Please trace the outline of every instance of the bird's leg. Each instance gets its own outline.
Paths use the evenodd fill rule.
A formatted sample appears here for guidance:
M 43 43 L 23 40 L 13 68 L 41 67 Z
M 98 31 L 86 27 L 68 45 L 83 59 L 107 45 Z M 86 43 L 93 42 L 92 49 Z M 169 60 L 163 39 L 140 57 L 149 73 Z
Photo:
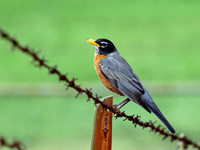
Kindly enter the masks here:
M 113 105 L 113 107 L 115 110 L 119 110 L 120 109 L 130 101 L 130 99 L 128 98 L 124 100 L 118 104 Z

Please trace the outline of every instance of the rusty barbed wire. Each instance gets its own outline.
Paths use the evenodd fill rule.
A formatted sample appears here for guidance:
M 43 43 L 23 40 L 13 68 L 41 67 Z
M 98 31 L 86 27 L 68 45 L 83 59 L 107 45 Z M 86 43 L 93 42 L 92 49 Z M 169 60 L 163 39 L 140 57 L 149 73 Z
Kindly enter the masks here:
M 13 141 L 13 143 L 8 143 L 5 139 L 4 137 L 0 137 L 0 147 L 5 147 L 13 149 L 22 150 L 24 150 L 24 148 L 22 148 L 22 144 L 18 141 Z
M 95 95 L 90 91 L 93 89 L 82 89 L 80 84 L 78 85 L 74 82 L 78 79 L 74 78 L 70 80 L 71 79 L 68 79 L 66 74 L 62 74 L 57 68 L 57 66 L 52 67 L 47 64 L 47 60 L 45 60 L 44 55 L 41 59 L 38 55 L 38 52 L 29 49 L 28 46 L 21 46 L 18 41 L 10 36 L 5 32 L 1 29 L 0 30 L 0 36 L 4 39 L 11 43 L 14 48 L 18 48 L 21 51 L 29 55 L 34 59 L 32 60 L 38 63 L 36 66 L 38 67 L 42 67 L 46 68 L 49 72 L 49 74 L 55 74 L 59 77 L 59 81 L 63 81 L 67 83 L 66 86 L 66 90 L 70 87 L 77 91 L 77 95 L 75 96 L 76 98 L 83 93 L 85 93 L 88 97 L 87 101 L 93 100 L 95 105 L 97 104 L 101 104 L 102 106 L 110 111 L 114 114 L 116 119 L 119 118 L 123 118 L 125 119 L 123 121 L 127 120 L 131 122 L 135 127 L 138 125 L 142 127 L 143 129 L 146 128 L 150 128 L 150 130 L 163 136 L 163 140 L 164 140 L 169 137 L 170 139 L 171 137 L 171 142 L 178 140 L 182 142 L 186 145 L 191 145 L 195 148 L 199 149 L 200 150 L 200 146 L 191 140 L 189 140 L 186 136 L 182 137 L 179 137 L 164 130 L 166 129 L 160 126 L 161 125 L 155 126 L 155 122 L 150 121 L 148 122 L 144 122 L 140 120 L 141 117 L 137 115 L 138 116 L 132 115 L 126 115 L 124 111 L 122 112 L 113 108 L 108 106 L 98 99 L 103 97 L 97 95 L 96 93 Z

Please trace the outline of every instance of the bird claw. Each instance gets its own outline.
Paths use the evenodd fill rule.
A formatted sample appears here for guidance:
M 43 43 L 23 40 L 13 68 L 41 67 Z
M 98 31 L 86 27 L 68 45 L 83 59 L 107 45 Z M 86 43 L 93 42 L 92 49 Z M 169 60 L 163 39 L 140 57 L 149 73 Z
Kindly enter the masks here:
M 114 107 L 113 108 L 114 112 L 121 112 L 118 110 L 122 107 L 119 108 L 119 105 L 117 104 L 116 104 L 112 106 Z

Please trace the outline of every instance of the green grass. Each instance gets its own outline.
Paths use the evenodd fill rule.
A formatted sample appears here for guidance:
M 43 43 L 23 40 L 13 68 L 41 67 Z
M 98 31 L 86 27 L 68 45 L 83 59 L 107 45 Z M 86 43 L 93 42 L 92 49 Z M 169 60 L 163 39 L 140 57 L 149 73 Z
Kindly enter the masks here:
M 94 47 L 85 42 L 87 38 L 92 38 L 96 39 L 102 37 L 108 38 L 114 42 L 120 52 L 130 64 L 141 79 L 148 81 L 186 81 L 200 80 L 199 64 L 200 48 L 199 42 L 200 38 L 199 1 L 136 1 L 118 1 L 100 2 L 96 1 L 92 2 L 87 0 L 83 1 L 39 1 L 30 2 L 25 0 L 18 2 L 10 2 L 3 0 L 0 6 L 1 21 L 0 26 L 18 39 L 24 45 L 28 44 L 32 48 L 41 49 L 49 61 L 50 65 L 57 64 L 63 72 L 69 72 L 71 76 L 77 76 L 81 81 L 96 81 L 97 79 L 93 67 L 93 59 Z M 9 52 L 10 45 L 6 42 L 1 40 L 0 45 L 1 52 L 0 59 L 0 63 L 5 65 L 0 65 L 0 70 L 7 70 L 0 73 L 1 81 L 12 82 L 21 82 L 32 81 L 39 82 L 48 80 L 43 73 L 37 71 L 29 65 L 30 59 L 17 52 L 13 55 Z M 55 79 L 50 80 L 55 82 Z
M 57 148 L 74 150 L 83 147 L 82 149 L 90 149 L 90 144 L 93 124 L 94 107 L 93 102 L 86 102 L 85 96 L 80 96 L 77 100 L 72 97 L 30 97 L 1 97 L 0 115 L 0 125 L 1 133 L 7 137 L 5 138 L 12 139 L 14 136 L 24 142 L 30 150 L 41 149 L 47 149 L 52 150 Z M 157 104 L 167 118 L 177 131 L 177 134 L 184 133 L 191 139 L 197 140 L 200 134 L 199 129 L 200 120 L 195 116 L 200 113 L 199 107 L 200 103 L 199 101 L 200 95 L 192 96 L 156 96 L 155 94 L 154 98 Z M 128 121 L 123 122 L 122 119 L 113 120 L 113 149 L 118 150 L 125 148 L 128 150 L 137 149 L 144 149 L 148 147 L 151 149 L 172 149 L 176 148 L 176 142 L 170 143 L 169 139 L 163 142 L 158 134 L 148 133 L 149 129 L 143 129 L 139 126 L 136 128 Z M 153 114 L 149 114 L 134 103 L 131 103 L 123 108 L 127 114 L 138 114 L 142 116 L 141 121 L 158 120 Z M 122 98 L 118 96 L 114 96 L 114 103 L 118 103 Z M 156 125 L 161 124 L 159 120 Z
M 95 39 L 104 37 L 109 39 L 114 42 L 120 53 L 129 63 L 142 81 L 155 86 L 158 84 L 165 83 L 163 87 L 165 91 L 165 85 L 173 85 L 177 83 L 181 86 L 185 83 L 199 83 L 200 79 L 199 63 L 200 51 L 200 47 L 199 43 L 200 39 L 199 1 L 185 1 L 179 0 L 159 1 L 151 0 L 133 1 L 129 0 L 125 1 L 118 0 L 112 1 L 93 1 L 85 0 L 65 1 L 61 0 L 55 1 L 40 0 L 28 1 L 23 0 L 19 1 L 11 1 L 1 0 L 0 9 L 0 27 L 19 40 L 22 45 L 29 45 L 30 48 L 36 50 L 40 49 L 48 60 L 50 65 L 58 64 L 58 69 L 64 73 L 68 72 L 68 78 L 77 77 L 79 79 L 78 83 L 83 83 L 83 87 L 88 87 L 92 86 L 96 92 L 103 96 L 107 95 L 96 75 L 93 65 L 93 58 L 95 49 L 90 44 L 86 43 L 86 39 L 91 38 Z M 69 94 L 64 95 L 60 88 L 55 87 L 55 91 L 51 91 L 53 86 L 58 86 L 57 80 L 56 76 L 47 75 L 47 70 L 34 67 L 30 63 L 32 59 L 23 54 L 17 50 L 13 52 L 10 51 L 11 46 L 8 42 L 0 39 L 0 89 L 8 89 L 11 95 L 0 92 L 0 135 L 3 135 L 10 140 L 14 137 L 20 139 L 28 146 L 30 150 L 41 149 L 67 149 L 72 150 L 89 149 L 91 137 L 93 119 L 94 107 L 92 102 L 86 103 L 86 98 L 82 97 L 75 99 L 70 95 L 75 95 L 73 91 L 68 91 Z M 197 142 L 199 138 L 199 126 L 200 122 L 198 118 L 199 110 L 199 95 L 186 95 L 155 95 L 153 96 L 156 103 L 177 131 L 178 134 L 183 132 Z M 162 142 L 160 137 L 152 133 L 148 133 L 148 129 L 142 130 L 139 126 L 135 129 L 130 122 L 119 120 L 113 121 L 113 149 L 147 149 L 175 149 L 176 142 L 170 144 L 169 140 Z M 132 103 L 124 107 L 128 114 L 138 114 L 142 116 L 142 120 L 147 121 L 150 119 L 157 120 L 156 116 L 147 114 L 144 110 Z M 43 95 L 47 92 L 55 96 L 34 96 L 34 93 Z M 120 102 L 119 97 L 114 96 L 115 103 Z M 198 92 L 198 85 L 193 89 Z M 179 92 L 183 89 L 179 88 L 175 93 Z M 29 95 L 30 96 L 15 96 L 18 95 Z

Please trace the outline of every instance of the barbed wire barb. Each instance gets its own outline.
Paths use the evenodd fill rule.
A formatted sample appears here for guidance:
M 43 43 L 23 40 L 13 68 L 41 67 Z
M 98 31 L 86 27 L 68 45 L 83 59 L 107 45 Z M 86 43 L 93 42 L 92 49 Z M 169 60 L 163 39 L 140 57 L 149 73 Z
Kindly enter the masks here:
M 22 145 L 22 143 L 18 141 L 14 140 L 12 143 L 8 143 L 4 137 L 0 137 L 0 150 L 2 146 L 3 147 L 8 147 L 12 149 L 22 150 L 26 149 L 21 147 L 25 147 L 26 146 Z

